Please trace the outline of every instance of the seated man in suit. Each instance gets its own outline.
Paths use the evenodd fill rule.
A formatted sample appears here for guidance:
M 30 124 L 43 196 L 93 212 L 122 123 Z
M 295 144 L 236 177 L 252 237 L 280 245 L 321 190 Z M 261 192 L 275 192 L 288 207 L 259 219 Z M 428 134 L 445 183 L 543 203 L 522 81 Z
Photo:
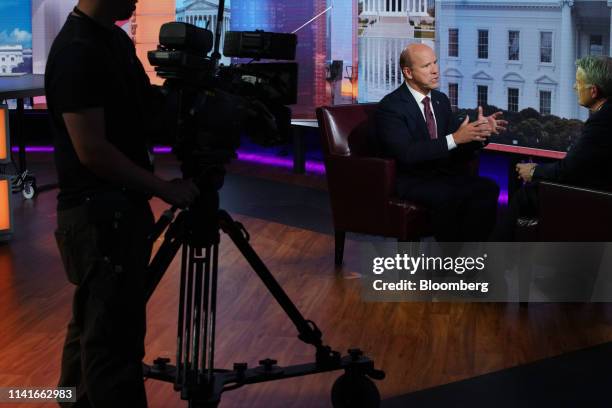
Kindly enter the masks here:
M 468 117 L 461 124 L 452 113 L 449 99 L 442 93 L 435 90 L 439 85 L 439 74 L 436 55 L 430 47 L 422 44 L 411 44 L 400 54 L 400 65 L 405 81 L 399 88 L 384 97 L 379 104 L 376 117 L 376 129 L 377 141 L 382 154 L 396 160 L 398 172 L 397 179 L 397 192 L 400 197 L 414 201 L 430 209 L 435 238 L 440 242 L 483 241 L 487 240 L 495 223 L 499 188 L 492 180 L 472 175 L 466 174 L 466 164 L 483 145 L 491 134 L 503 130 L 506 122 L 500 119 L 501 111 L 484 118 L 480 106 L 478 120 L 468 124 Z
M 570 148 L 565 158 L 559 161 L 545 164 L 523 163 L 515 165 L 519 178 L 528 183 L 515 194 L 510 205 L 510 215 L 506 220 L 502 230 L 504 235 L 502 240 L 513 240 L 516 221 L 519 216 L 537 216 L 537 181 L 546 180 L 578 186 L 612 191 L 612 102 L 608 100 L 612 94 L 612 58 L 608 57 L 588 56 L 577 61 L 576 80 L 574 87 L 577 94 L 579 104 L 589 109 L 590 115 L 583 128 L 582 134 Z
M 605 57 L 588 56 L 577 61 L 576 80 L 574 85 L 578 98 L 578 103 L 589 109 L 590 115 L 584 126 L 581 137 L 572 145 L 564 159 L 553 163 L 541 164 L 531 163 L 517 164 L 516 169 L 520 178 L 527 182 L 542 180 L 546 180 L 599 189 L 612 190 L 612 123 L 612 104 L 608 99 L 612 94 L 612 58 Z

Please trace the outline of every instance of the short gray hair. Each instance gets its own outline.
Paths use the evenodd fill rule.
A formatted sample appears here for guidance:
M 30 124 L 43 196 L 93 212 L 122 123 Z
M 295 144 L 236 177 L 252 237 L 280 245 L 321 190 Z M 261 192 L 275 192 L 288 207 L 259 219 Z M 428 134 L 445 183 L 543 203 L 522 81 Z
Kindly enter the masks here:
M 585 75 L 585 81 L 589 84 L 597 87 L 601 93 L 602 98 L 612 96 L 612 58 L 603 56 L 587 56 L 577 60 L 576 65 L 578 68 L 582 69 Z

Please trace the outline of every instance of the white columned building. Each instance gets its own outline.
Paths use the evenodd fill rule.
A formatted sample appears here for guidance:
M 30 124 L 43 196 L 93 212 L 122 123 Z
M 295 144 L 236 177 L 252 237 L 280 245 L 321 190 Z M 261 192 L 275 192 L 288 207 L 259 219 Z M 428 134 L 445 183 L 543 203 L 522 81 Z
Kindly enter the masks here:
M 366 16 L 427 16 L 429 0 L 363 0 L 363 9 L 361 15 Z
M 569 118 L 577 117 L 576 100 L 573 89 L 573 84 L 575 80 L 575 71 L 576 47 L 574 33 L 576 27 L 573 20 L 572 11 L 574 4 L 574 0 L 560 0 L 561 13 L 560 44 L 558 51 L 560 55 L 559 61 L 560 75 L 558 107 L 558 116 Z
M 24 62 L 24 51 L 22 45 L 2 45 L 0 48 L 0 76 L 6 76 L 19 75 L 17 74 L 13 74 L 13 69 L 17 67 L 20 64 Z
M 526 0 L 518 2 L 511 0 L 436 0 L 436 37 L 441 76 L 441 90 L 448 94 L 452 91 L 457 96 L 456 105 L 460 108 L 473 108 L 484 100 L 490 105 L 509 110 L 533 108 L 544 114 L 548 113 L 567 118 L 586 119 L 588 111 L 578 106 L 573 86 L 575 79 L 575 60 L 588 55 L 612 55 L 612 0 Z

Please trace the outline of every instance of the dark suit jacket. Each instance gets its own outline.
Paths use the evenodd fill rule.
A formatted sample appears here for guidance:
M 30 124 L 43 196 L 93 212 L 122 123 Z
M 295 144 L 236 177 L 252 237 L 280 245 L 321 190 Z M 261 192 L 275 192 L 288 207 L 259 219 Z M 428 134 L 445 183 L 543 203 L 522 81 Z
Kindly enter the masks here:
M 404 82 L 399 88 L 387 95 L 379 102 L 376 117 L 376 148 L 382 156 L 395 159 L 399 174 L 404 176 L 421 178 L 431 176 L 455 173 L 460 165 L 473 156 L 475 150 L 481 147 L 480 143 L 461 145 L 449 152 L 446 135 L 455 132 L 461 123 L 452 112 L 450 102 L 445 94 L 432 89 L 431 98 L 437 125 L 437 139 L 432 140 L 429 135 L 424 118 L 416 101 Z
M 600 110 L 592 114 L 585 123 L 582 134 L 572 146 L 564 159 L 557 162 L 537 165 L 534 174 L 534 180 L 547 180 L 599 189 L 612 190 L 612 101 L 606 101 Z

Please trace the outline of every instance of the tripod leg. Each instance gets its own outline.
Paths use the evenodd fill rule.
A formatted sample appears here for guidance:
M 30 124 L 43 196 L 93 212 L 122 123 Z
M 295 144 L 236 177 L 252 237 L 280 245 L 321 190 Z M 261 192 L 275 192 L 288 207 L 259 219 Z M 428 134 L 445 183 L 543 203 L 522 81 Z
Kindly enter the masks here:
M 170 226 L 167 231 L 163 242 L 147 268 L 146 299 L 148 301 L 171 263 L 184 242 L 184 229 L 186 220 L 185 216 L 182 212 Z M 153 239 L 153 234 L 149 239 Z M 166 221 L 159 221 L 162 223 Z
M 194 270 L 195 277 L 193 310 L 192 331 L 192 343 L 191 347 L 193 356 L 191 363 L 195 382 L 199 383 L 200 376 L 198 375 L 199 365 L 200 342 L 200 338 L 202 334 L 201 327 L 202 319 L 206 319 L 207 312 L 206 312 L 208 300 L 208 284 L 209 266 L 207 260 L 209 248 L 193 248 L 195 254 L 194 259 L 195 272 Z M 206 343 L 206 333 L 204 333 L 203 343 Z M 203 292 L 202 288 L 203 283 L 205 287 Z M 202 352 L 206 351 L 202 346 Z
M 299 333 L 298 338 L 308 344 L 314 345 L 317 349 L 317 361 L 323 363 L 330 361 L 335 361 L 339 359 L 339 353 L 331 351 L 329 347 L 323 345 L 321 338 L 322 336 L 321 332 L 312 321 L 307 321 L 302 315 L 249 243 L 243 232 L 246 233 L 243 226 L 232 219 L 226 211 L 219 210 L 219 224 L 222 230 L 229 235 L 236 246 L 260 278 L 269 291 L 295 325 Z
M 184 375 L 182 369 L 181 361 L 183 361 L 183 349 L 184 316 L 185 300 L 184 296 L 186 285 L 188 250 L 187 245 L 183 245 L 182 249 L 181 260 L 180 285 L 177 330 L 177 340 L 176 363 L 175 388 L 178 389 L 179 381 Z
M 208 245 L 205 249 L 204 268 L 204 286 L 202 294 L 202 304 L 201 308 L 202 314 L 202 325 L 201 323 L 202 340 L 194 344 L 195 347 L 201 347 L 201 360 L 199 363 L 203 374 L 207 368 L 206 364 L 207 350 L 207 342 L 210 337 L 214 337 L 214 334 L 210 334 L 208 325 L 210 310 L 210 290 L 211 268 L 211 247 Z M 198 364 L 198 356 L 194 356 L 195 363 Z M 200 381 L 200 377 L 198 374 L 198 382 Z
M 214 244 L 212 247 L 212 260 L 210 280 L 211 284 L 210 290 L 209 321 L 208 330 L 209 340 L 208 345 L 207 380 L 209 383 L 212 381 L 214 366 L 215 335 L 216 311 L 217 278 L 218 274 L 218 244 Z
M 188 262 L 187 271 L 187 283 L 186 288 L 185 311 L 184 322 L 185 322 L 183 334 L 184 342 L 184 349 L 182 366 L 183 373 L 182 382 L 184 387 L 191 382 L 191 378 L 188 378 L 191 371 L 191 366 L 190 362 L 191 354 L 191 337 L 192 315 L 193 289 L 194 266 L 193 257 L 193 247 L 188 246 L 187 255 Z

